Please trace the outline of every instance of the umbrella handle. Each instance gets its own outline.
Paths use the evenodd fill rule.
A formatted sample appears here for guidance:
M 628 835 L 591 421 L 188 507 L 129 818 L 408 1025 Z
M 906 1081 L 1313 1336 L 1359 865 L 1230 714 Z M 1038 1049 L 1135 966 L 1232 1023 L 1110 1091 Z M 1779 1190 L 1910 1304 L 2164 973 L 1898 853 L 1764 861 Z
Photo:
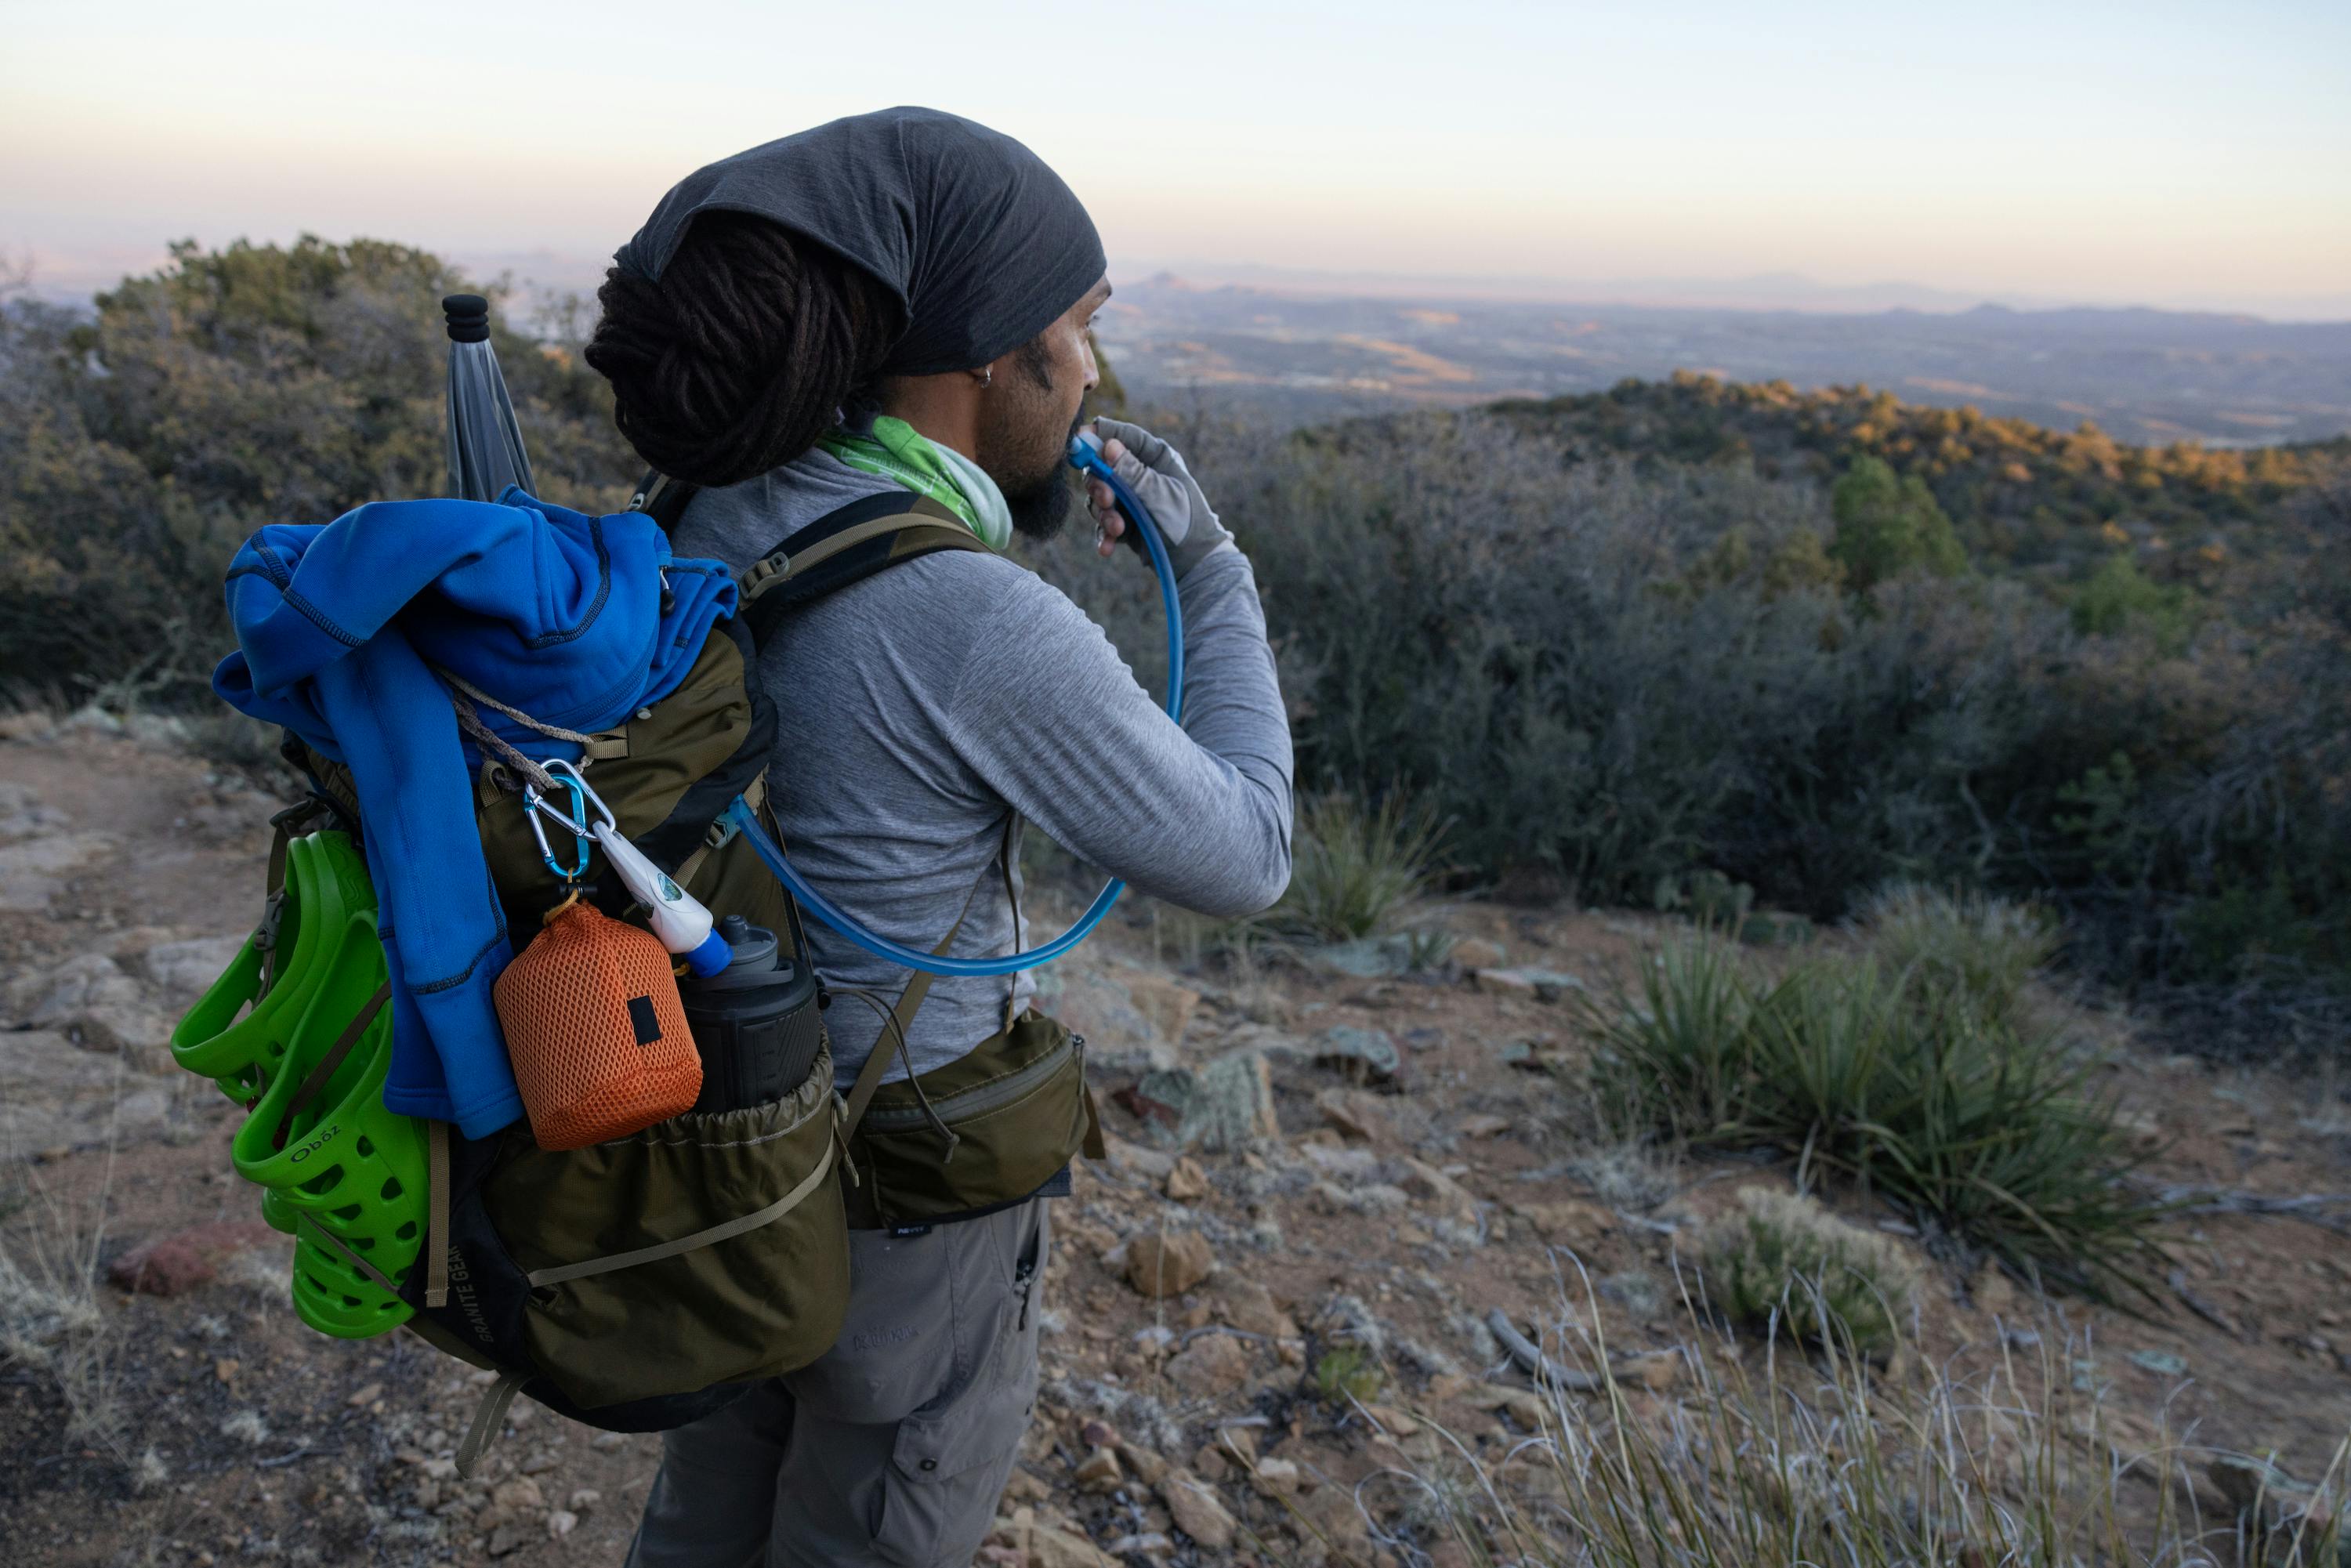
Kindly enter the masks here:
M 460 343 L 486 341 L 489 336 L 488 322 L 488 301 L 485 297 L 475 294 L 452 294 L 442 300 L 448 339 Z

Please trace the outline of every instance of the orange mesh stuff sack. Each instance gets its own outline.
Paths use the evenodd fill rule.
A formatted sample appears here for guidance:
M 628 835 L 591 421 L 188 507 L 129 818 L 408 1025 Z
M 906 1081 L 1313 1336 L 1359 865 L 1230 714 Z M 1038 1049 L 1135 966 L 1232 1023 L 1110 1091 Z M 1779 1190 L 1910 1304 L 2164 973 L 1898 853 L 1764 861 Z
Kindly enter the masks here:
M 618 1138 L 690 1110 L 699 1094 L 703 1070 L 685 1019 L 671 957 L 656 938 L 575 899 L 548 915 L 544 929 L 495 982 L 494 996 L 512 1067 L 537 1144 L 549 1151 L 570 1150 Z

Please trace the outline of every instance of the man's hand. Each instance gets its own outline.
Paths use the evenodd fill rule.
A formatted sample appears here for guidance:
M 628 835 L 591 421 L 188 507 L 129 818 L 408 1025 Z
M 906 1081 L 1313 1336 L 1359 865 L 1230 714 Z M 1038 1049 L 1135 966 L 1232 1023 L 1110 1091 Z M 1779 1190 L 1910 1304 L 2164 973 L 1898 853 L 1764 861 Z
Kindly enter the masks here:
M 1232 540 L 1174 446 L 1135 424 L 1098 417 L 1093 427 L 1103 442 L 1102 456 L 1147 509 L 1157 525 L 1179 580 L 1197 560 Z M 1130 529 L 1107 485 L 1098 479 L 1088 480 L 1089 507 L 1098 525 L 1099 552 L 1106 558 Z M 1144 553 L 1139 538 L 1127 538 L 1139 554 Z

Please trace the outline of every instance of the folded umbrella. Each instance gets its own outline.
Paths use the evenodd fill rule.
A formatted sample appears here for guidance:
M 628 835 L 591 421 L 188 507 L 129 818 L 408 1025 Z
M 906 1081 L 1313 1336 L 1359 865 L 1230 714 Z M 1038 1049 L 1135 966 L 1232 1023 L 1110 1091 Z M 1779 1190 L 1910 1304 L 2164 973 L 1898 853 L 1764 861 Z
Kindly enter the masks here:
M 508 392 L 489 337 L 487 299 L 476 294 L 455 294 L 442 300 L 450 343 L 447 397 L 447 445 L 452 495 L 460 499 L 497 501 L 510 485 L 534 494 L 534 480 Z

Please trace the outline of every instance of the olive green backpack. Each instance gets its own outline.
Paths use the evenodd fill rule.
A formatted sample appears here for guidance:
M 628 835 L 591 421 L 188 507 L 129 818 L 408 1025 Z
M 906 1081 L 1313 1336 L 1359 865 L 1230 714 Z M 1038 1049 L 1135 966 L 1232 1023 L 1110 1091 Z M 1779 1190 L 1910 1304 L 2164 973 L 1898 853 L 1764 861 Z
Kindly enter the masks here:
M 563 1414 L 609 1430 L 664 1430 L 716 1411 L 762 1379 L 808 1364 L 837 1338 L 848 1298 L 848 1228 L 950 1217 L 1017 1200 L 1038 1190 L 1084 1145 L 1100 1148 L 1082 1075 L 1081 1041 L 1032 1011 L 915 1090 L 879 1081 L 929 982 L 918 974 L 897 1003 L 854 1090 L 838 1095 L 829 1044 L 797 1089 L 768 1104 L 674 1117 L 631 1136 L 571 1151 L 541 1150 L 524 1122 L 479 1141 L 431 1123 L 429 1225 L 418 1263 L 381 1282 L 416 1310 L 408 1325 L 443 1351 L 497 1374 L 458 1456 L 469 1470 L 518 1390 Z M 767 800 L 775 720 L 754 676 L 758 643 L 790 608 L 938 549 L 985 549 L 962 522 L 927 500 L 893 491 L 862 499 L 799 531 L 742 575 L 739 613 L 717 624 L 678 688 L 586 745 L 580 766 L 622 834 L 717 915 L 737 915 L 775 933 L 784 959 L 805 962 L 806 938 L 795 902 L 721 818 L 739 795 L 776 831 Z M 474 800 L 484 852 L 517 948 L 569 891 L 541 859 L 512 765 L 491 754 L 476 772 Z M 287 755 L 313 782 L 312 808 L 364 834 L 366 812 L 347 769 L 289 737 Z M 618 878 L 609 874 L 580 885 L 604 914 L 643 922 Z M 671 527 L 691 490 L 649 484 L 635 502 Z M 786 1029 L 822 1030 L 820 990 Z M 793 788 L 829 788 L 819 762 Z

